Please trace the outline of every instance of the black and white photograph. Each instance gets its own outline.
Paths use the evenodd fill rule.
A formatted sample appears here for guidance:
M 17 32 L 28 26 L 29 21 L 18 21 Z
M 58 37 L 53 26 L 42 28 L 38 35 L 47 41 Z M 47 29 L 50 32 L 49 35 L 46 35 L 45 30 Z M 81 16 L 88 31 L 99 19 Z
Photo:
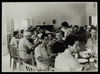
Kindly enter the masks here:
M 2 49 L 1 47 L 2 55 L 1 53 L 2 61 L 1 67 L 2 72 L 98 72 L 98 2 L 94 1 L 88 2 L 83 2 L 79 1 L 81 2 L 1 2 L 2 6 L 1 7 L 2 11 L 1 18 L 2 24 L 1 22 L 2 28 Z

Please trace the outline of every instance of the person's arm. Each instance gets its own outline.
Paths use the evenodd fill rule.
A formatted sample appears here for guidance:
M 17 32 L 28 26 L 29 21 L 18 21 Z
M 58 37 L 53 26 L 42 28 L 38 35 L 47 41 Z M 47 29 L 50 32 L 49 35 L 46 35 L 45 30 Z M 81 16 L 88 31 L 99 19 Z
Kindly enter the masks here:
M 30 47 L 33 51 L 40 43 L 37 43 L 33 45 Z
M 48 60 L 50 58 L 44 58 L 40 56 L 37 58 L 40 62 L 42 62 Z
M 44 58 L 40 56 L 37 58 L 40 62 L 47 61 L 49 61 L 52 57 L 56 55 L 57 54 L 51 54 L 53 55 L 48 56 L 50 57 Z
M 34 50 L 37 45 L 38 47 L 38 44 L 32 44 L 28 41 L 26 41 L 27 48 L 28 47 L 31 51 L 32 47 Z

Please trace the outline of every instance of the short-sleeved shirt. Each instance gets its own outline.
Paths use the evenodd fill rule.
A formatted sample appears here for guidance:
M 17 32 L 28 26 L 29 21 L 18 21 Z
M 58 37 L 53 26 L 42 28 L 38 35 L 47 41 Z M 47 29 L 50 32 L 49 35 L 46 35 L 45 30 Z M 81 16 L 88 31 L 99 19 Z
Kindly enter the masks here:
M 20 57 L 23 59 L 29 59 L 30 57 L 31 56 L 27 53 L 28 49 L 29 51 L 32 45 L 26 38 L 21 38 L 19 42 L 19 47 L 18 48 Z
M 69 50 L 66 49 L 65 51 L 57 56 L 55 60 L 55 68 L 59 69 L 63 71 L 76 71 L 80 70 L 81 72 L 82 67 L 80 65 L 77 59 L 73 56 L 72 55 Z M 81 69 L 80 69 L 80 68 L 81 68 Z
M 45 64 L 46 63 L 40 62 L 37 58 L 39 57 L 48 58 L 48 56 L 45 46 L 44 48 L 41 44 L 35 48 L 35 58 L 37 65 L 38 70 L 43 70 L 47 69 L 49 65 Z
M 17 47 L 18 45 L 18 43 L 16 42 L 18 42 L 16 38 L 14 36 L 11 40 L 10 44 L 11 44 Z

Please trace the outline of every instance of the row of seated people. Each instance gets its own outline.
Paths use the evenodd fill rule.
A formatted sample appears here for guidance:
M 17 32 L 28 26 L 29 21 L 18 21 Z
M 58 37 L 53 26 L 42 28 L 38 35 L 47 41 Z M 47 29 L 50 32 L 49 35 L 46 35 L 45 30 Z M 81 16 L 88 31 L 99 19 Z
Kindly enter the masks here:
M 52 66 L 56 68 L 61 69 L 65 71 L 73 71 L 77 70 L 80 66 L 78 61 L 74 58 L 74 56 L 73 58 L 71 53 L 75 53 L 80 49 L 79 46 L 79 39 L 75 36 L 72 34 L 71 35 L 71 31 L 68 35 L 69 30 L 67 33 L 67 34 L 66 38 L 63 38 L 63 32 L 61 30 L 56 32 L 55 31 L 55 36 L 51 33 L 45 34 L 47 33 L 42 33 L 42 34 L 38 36 L 38 31 L 36 30 L 35 29 L 33 35 L 32 32 L 28 31 L 24 32 L 23 37 L 19 40 L 17 42 L 16 38 L 18 38 L 19 33 L 15 31 L 13 35 L 15 36 L 12 39 L 10 44 L 14 44 L 17 48 L 18 46 L 18 50 L 19 52 L 20 58 L 25 59 L 31 59 L 30 52 L 34 52 L 33 56 L 34 60 L 34 64 L 36 63 L 38 70 L 47 71 L 48 71 L 50 65 L 51 66 Z M 96 29 L 94 28 L 92 28 L 91 31 L 91 42 L 93 42 L 92 40 L 96 40 L 98 39 L 93 36 L 96 36 Z M 87 43 L 86 46 L 89 47 L 91 45 L 92 47 L 93 45 L 95 43 L 91 43 L 88 41 L 86 41 L 90 43 Z M 87 69 L 87 65 L 86 67 L 83 69 Z M 89 46 L 88 45 L 88 44 L 91 44 Z M 95 47 L 94 49 L 96 50 Z M 90 48 L 92 49 L 94 48 Z

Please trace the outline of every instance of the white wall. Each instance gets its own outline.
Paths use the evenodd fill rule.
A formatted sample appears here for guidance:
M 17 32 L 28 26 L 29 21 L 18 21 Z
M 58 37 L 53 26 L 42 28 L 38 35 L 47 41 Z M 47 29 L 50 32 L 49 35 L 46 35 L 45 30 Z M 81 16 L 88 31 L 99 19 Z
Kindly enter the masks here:
M 94 2 L 87 2 L 86 5 L 86 24 L 89 25 L 89 16 L 97 16 L 97 3 L 96 1 L 94 6 Z M 96 20 L 97 22 L 97 19 Z
M 2 55 L 4 55 L 8 53 L 7 44 L 7 29 L 6 16 L 6 6 L 4 5 L 2 5 Z
M 50 25 L 54 24 L 52 22 L 53 19 L 56 19 L 57 23 L 55 24 L 54 25 L 55 29 L 56 28 L 60 27 L 62 22 L 65 21 L 67 21 L 69 24 L 74 25 L 84 26 L 86 23 L 86 3 L 82 2 L 83 3 L 75 2 L 77 3 L 73 2 L 75 3 L 71 2 L 26 2 L 22 3 L 24 2 L 20 3 L 22 2 L 17 3 L 17 2 L 15 3 L 11 2 L 13 3 L 8 2 L 10 3 L 5 3 L 7 7 L 6 9 L 7 13 L 7 24 L 9 29 L 8 28 L 8 32 L 12 30 L 9 30 L 11 26 L 13 26 L 12 23 L 12 19 L 15 18 L 31 17 L 32 17 L 33 21 L 33 24 L 31 25 L 35 25 L 34 26 L 39 24 L 43 24 L 44 20 L 48 26 L 50 23 Z

